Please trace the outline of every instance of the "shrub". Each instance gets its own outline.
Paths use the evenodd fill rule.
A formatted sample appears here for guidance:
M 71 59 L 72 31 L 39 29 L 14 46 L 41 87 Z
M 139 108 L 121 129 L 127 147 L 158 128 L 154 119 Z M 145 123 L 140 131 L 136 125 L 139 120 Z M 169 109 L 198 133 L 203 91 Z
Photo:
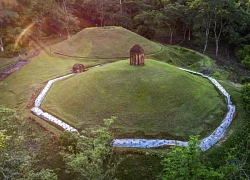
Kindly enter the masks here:
M 244 61 L 243 59 L 241 63 L 248 69 L 250 69 L 250 56 L 249 55 L 245 55 L 247 56 L 244 58 Z
M 250 83 L 246 83 L 248 84 L 244 84 L 242 90 L 242 95 L 243 101 L 245 105 L 245 108 L 248 110 L 250 110 Z
M 236 51 L 236 58 L 240 63 L 243 59 L 244 60 L 247 55 L 250 55 L 250 45 L 246 45 L 242 48 L 244 49 L 238 49 L 240 50 Z
M 250 83 L 250 77 L 248 76 L 245 76 L 241 77 L 241 82 L 242 84 L 249 83 Z

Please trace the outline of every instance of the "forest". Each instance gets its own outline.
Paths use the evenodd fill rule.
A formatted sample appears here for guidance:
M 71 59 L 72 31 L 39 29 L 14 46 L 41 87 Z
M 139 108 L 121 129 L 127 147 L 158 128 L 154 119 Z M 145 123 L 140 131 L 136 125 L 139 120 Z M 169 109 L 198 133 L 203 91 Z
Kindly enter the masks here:
M 35 44 L 46 43 L 61 37 L 68 40 L 83 29 L 89 27 L 100 27 L 119 26 L 136 33 L 152 41 L 178 49 L 184 53 L 187 48 L 197 51 L 212 58 L 223 70 L 219 71 L 216 69 L 215 73 L 226 71 L 234 75 L 229 77 L 227 82 L 240 83 L 242 88 L 236 90 L 223 81 L 222 82 L 233 96 L 233 102 L 237 105 L 239 123 L 232 128 L 234 132 L 219 149 L 213 149 L 204 154 L 199 148 L 199 136 L 190 136 L 189 141 L 190 147 L 173 147 L 166 153 L 161 149 L 144 150 L 118 149 L 112 147 L 112 140 L 114 136 L 110 130 L 112 125 L 118 117 L 113 117 L 104 120 L 103 126 L 98 128 L 91 128 L 82 132 L 83 138 L 73 133 L 67 132 L 60 133 L 60 138 L 46 132 L 39 125 L 30 123 L 33 118 L 20 116 L 19 107 L 9 108 L 3 104 L 6 100 L 0 98 L 0 179 L 8 180 L 10 179 L 27 180 L 87 179 L 91 180 L 112 179 L 217 179 L 250 179 L 249 147 L 250 139 L 250 126 L 249 122 L 250 100 L 250 0 L 245 0 L 0 0 L 0 59 L 16 57 L 33 48 Z M 0 89 L 8 85 L 4 80 L 0 85 Z M 136 168 L 140 168 L 140 175 L 135 175 Z M 7 91 L 15 94 L 11 86 Z M 214 71 L 208 68 L 203 71 Z M 137 167 L 131 168 L 131 164 Z M 142 174 L 147 171 L 146 176 Z M 25 100 L 21 99 L 21 104 Z
M 134 0 L 95 0 L 91 1 L 83 0 L 46 0 L 42 1 L 22 0 L 3 0 L 0 5 L 1 14 L 0 15 L 0 43 L 1 51 L 18 51 L 18 49 L 46 36 L 67 34 L 68 37 L 86 26 L 85 20 L 89 20 L 93 26 L 121 26 L 133 31 L 149 39 L 153 39 L 160 35 L 167 38 L 164 43 L 173 44 L 185 44 L 200 50 L 204 53 L 207 51 L 208 46 L 213 47 L 213 53 L 216 57 L 220 55 L 227 57 L 236 55 L 238 62 L 242 62 L 247 67 L 249 63 L 249 59 L 244 55 L 250 52 L 248 47 L 250 26 L 249 1 L 245 0 L 223 0 L 219 1 L 213 0 L 209 1 L 199 0 Z M 26 33 L 16 41 L 18 36 L 26 30 Z

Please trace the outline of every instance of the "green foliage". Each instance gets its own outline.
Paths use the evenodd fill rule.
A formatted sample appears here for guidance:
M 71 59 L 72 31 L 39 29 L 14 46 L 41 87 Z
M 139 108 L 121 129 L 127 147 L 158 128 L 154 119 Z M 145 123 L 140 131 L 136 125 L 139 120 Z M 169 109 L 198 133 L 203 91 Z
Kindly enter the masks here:
M 247 83 L 243 85 L 242 91 L 242 95 L 243 101 L 245 104 L 245 108 L 248 110 L 250 110 L 250 83 Z
M 30 162 L 30 157 L 24 149 L 23 144 L 24 137 L 23 133 L 20 129 L 19 125 L 16 121 L 17 116 L 16 115 L 15 111 L 9 109 L 2 106 L 0 106 L 0 179 L 6 180 L 9 179 L 16 179 L 22 176 L 26 169 L 27 168 L 29 168 Z
M 62 134 L 60 139 L 62 152 L 61 153 L 65 162 L 67 166 L 67 170 L 71 172 L 77 173 L 80 179 L 82 178 L 91 180 L 114 179 L 114 177 L 117 166 L 120 162 L 120 160 L 114 159 L 114 150 L 112 146 L 112 139 L 114 138 L 112 134 L 108 132 L 110 125 L 115 121 L 116 117 L 111 117 L 111 119 L 104 119 L 104 126 L 96 129 L 91 129 L 88 131 L 83 131 L 81 136 L 74 134 L 71 135 L 67 132 Z
M 157 11 L 144 11 L 134 17 L 135 26 L 137 30 L 137 33 L 149 39 L 153 39 L 155 35 L 157 26 L 158 26 L 159 22 L 160 13 Z
M 166 154 L 163 160 L 162 159 L 163 171 L 161 175 L 160 174 L 160 179 L 166 179 L 164 180 L 173 179 L 192 179 L 196 180 L 201 179 L 223 179 L 223 175 L 212 168 L 206 166 L 205 162 L 202 158 L 202 153 L 200 149 L 199 144 L 198 136 L 191 136 L 189 142 L 189 146 L 185 147 L 178 146 L 174 146 L 172 150 Z
M 23 179 L 18 179 L 21 180 L 58 180 L 58 178 L 56 174 L 51 170 L 47 169 L 44 169 L 40 171 L 35 173 L 36 172 L 30 171 L 32 172 L 29 172 L 28 176 Z
M 239 62 L 244 61 L 247 55 L 250 55 L 250 45 L 245 45 L 243 48 L 236 51 L 236 57 Z
M 19 45 L 9 44 L 8 44 L 6 48 L 6 52 L 7 50 L 8 52 L 13 53 L 20 52 L 20 46 Z
M 242 76 L 241 79 L 241 84 L 250 83 L 250 77 L 248 76 Z
M 242 64 L 248 69 L 250 69 L 250 56 L 248 55 L 246 55 L 244 59 L 243 61 L 242 59 Z
M 205 179 L 209 180 L 216 179 L 248 179 L 248 172 L 247 167 L 248 167 L 247 163 L 249 155 L 248 147 L 250 138 L 249 133 L 247 133 L 248 135 L 245 140 L 241 139 L 233 147 L 226 149 L 226 153 L 221 158 L 222 154 L 219 154 L 216 160 L 223 160 L 216 166 L 214 165 L 218 162 L 214 162 L 208 155 L 200 151 L 198 136 L 191 136 L 189 142 L 189 146 L 186 147 L 174 146 L 172 150 L 165 155 L 162 161 L 163 169 L 162 174 L 159 175 L 160 179 L 188 179 L 192 180 Z
M 57 176 L 50 170 L 46 169 L 39 172 L 34 172 L 35 167 L 32 167 L 34 160 L 33 152 L 29 152 L 24 145 L 26 138 L 25 132 L 23 129 L 22 119 L 16 115 L 16 111 L 0 106 L 0 179 L 3 180 L 15 179 L 16 180 L 56 180 Z M 18 117 L 18 122 L 17 120 Z

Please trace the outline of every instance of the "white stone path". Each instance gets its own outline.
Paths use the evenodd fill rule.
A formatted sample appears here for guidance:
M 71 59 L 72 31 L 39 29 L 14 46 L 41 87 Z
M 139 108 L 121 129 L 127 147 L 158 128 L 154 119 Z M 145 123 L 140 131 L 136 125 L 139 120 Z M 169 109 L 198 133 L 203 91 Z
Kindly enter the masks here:
M 202 139 L 200 145 L 202 151 L 206 151 L 219 141 L 224 135 L 227 129 L 231 123 L 233 119 L 235 112 L 235 107 L 231 101 L 230 96 L 224 88 L 214 79 L 201 73 L 189 70 L 182 68 L 178 68 L 181 70 L 197 75 L 199 75 L 210 80 L 220 91 L 226 98 L 227 100 L 228 111 L 225 118 L 224 118 L 219 126 L 215 130 L 212 134 L 207 137 Z M 151 148 L 165 146 L 170 146 L 174 145 L 183 146 L 188 146 L 188 142 L 181 141 L 175 140 L 153 139 L 113 139 L 113 146 L 120 147 L 126 147 L 147 148 Z M 76 129 L 55 117 L 39 108 L 41 104 L 54 82 L 58 81 L 65 78 L 72 76 L 74 74 L 68 74 L 70 75 L 63 76 L 49 81 L 45 87 L 39 95 L 35 101 L 35 106 L 31 110 L 34 114 L 43 119 L 47 121 L 53 122 L 61 127 L 65 130 L 79 133 Z

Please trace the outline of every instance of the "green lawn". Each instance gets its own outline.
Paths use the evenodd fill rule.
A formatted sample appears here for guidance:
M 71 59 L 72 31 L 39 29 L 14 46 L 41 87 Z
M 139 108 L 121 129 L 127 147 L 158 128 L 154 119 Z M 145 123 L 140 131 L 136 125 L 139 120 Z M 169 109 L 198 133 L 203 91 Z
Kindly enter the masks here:
M 124 61 L 120 61 L 120 59 L 110 59 L 100 60 L 92 58 L 71 58 L 54 54 L 46 48 L 40 55 L 34 58 L 25 66 L 10 76 L 0 83 L 0 103 L 8 107 L 15 108 L 18 112 L 26 117 L 30 115 L 30 107 L 27 107 L 32 96 L 44 87 L 48 80 L 70 73 L 72 66 L 76 63 L 82 63 L 88 67 L 104 62 L 116 62 L 107 64 L 98 68 L 91 68 L 86 72 L 60 82 L 54 87 L 45 100 L 43 107 L 45 109 L 81 130 L 93 126 L 100 124 L 104 118 L 109 118 L 112 114 L 119 118 L 113 129 L 117 137 L 134 137 L 185 138 L 192 134 L 198 134 L 205 135 L 212 131 L 220 122 L 225 114 L 226 105 L 223 98 L 208 80 L 183 72 L 168 64 L 161 62 L 148 60 L 145 67 L 132 67 L 128 65 L 128 60 Z M 123 47 L 133 44 L 133 40 L 140 43 L 147 53 L 152 50 L 150 53 L 155 52 L 162 48 L 162 51 L 149 55 L 155 59 L 168 62 L 172 59 L 170 63 L 184 67 L 211 67 L 213 64 L 211 60 L 204 56 L 192 51 L 176 46 L 161 46 L 157 44 L 120 27 L 112 28 L 107 29 L 99 28 L 88 28 L 80 32 L 75 36 L 53 47 L 59 47 L 63 49 L 63 45 L 68 42 L 75 43 L 68 47 L 73 49 L 83 42 L 80 38 L 79 34 L 83 33 L 87 37 L 93 40 L 95 47 L 100 35 L 109 38 L 102 42 L 111 49 L 104 51 L 102 47 L 96 49 L 91 49 L 90 55 L 101 53 L 103 57 L 116 56 L 112 53 L 123 53 L 129 50 Z M 113 42 L 114 38 L 122 44 L 121 51 L 116 51 L 117 44 Z M 86 35 L 87 32 L 94 35 L 91 37 Z M 120 38 L 111 37 L 120 34 Z
M 53 46 L 51 48 L 54 52 L 72 56 L 92 58 L 120 58 L 129 57 L 129 52 L 130 48 L 136 44 L 140 44 L 143 48 L 145 50 L 145 54 L 149 54 L 157 52 L 161 50 L 161 46 L 160 45 L 134 33 L 130 31 L 120 27 L 109 27 L 105 28 L 101 27 L 96 27 L 92 28 L 87 28 L 81 31 L 69 39 Z
M 113 115 L 119 117 L 113 129 L 118 137 L 143 137 L 147 136 L 181 138 L 186 138 L 190 135 L 195 134 L 205 135 L 214 130 L 223 118 L 226 112 L 226 103 L 222 96 L 208 80 L 182 71 L 173 66 L 157 61 L 146 59 L 146 66 L 140 67 L 129 66 L 129 60 L 121 61 L 94 68 L 82 74 L 78 74 L 71 78 L 57 82 L 50 91 L 42 105 L 42 108 L 55 115 L 61 118 L 70 124 L 82 130 L 87 127 L 94 126 L 100 124 L 104 118 L 108 118 Z
M 212 68 L 210 67 L 214 66 L 214 62 L 208 57 L 204 55 L 189 49 L 184 48 L 184 47 L 177 46 L 173 46 L 165 45 L 167 46 L 163 46 L 162 51 L 153 55 L 151 55 L 151 58 L 171 64 L 181 67 L 184 67 L 198 71 L 200 71 L 204 68 Z
M 17 59 L 17 57 L 13 57 L 15 58 L 0 58 L 0 68 L 4 67 L 16 61 Z
M 83 60 L 65 57 L 58 56 L 51 54 L 47 48 L 40 55 L 34 58 L 26 65 L 6 78 L 3 82 L 0 82 L 0 104 L 4 105 L 11 108 L 16 108 L 20 113 L 29 112 L 30 110 L 25 108 L 28 103 L 31 97 L 34 93 L 43 87 L 45 83 L 49 80 L 66 74 L 71 73 L 71 69 L 75 63 L 82 63 L 89 66 L 102 62 L 98 60 Z

